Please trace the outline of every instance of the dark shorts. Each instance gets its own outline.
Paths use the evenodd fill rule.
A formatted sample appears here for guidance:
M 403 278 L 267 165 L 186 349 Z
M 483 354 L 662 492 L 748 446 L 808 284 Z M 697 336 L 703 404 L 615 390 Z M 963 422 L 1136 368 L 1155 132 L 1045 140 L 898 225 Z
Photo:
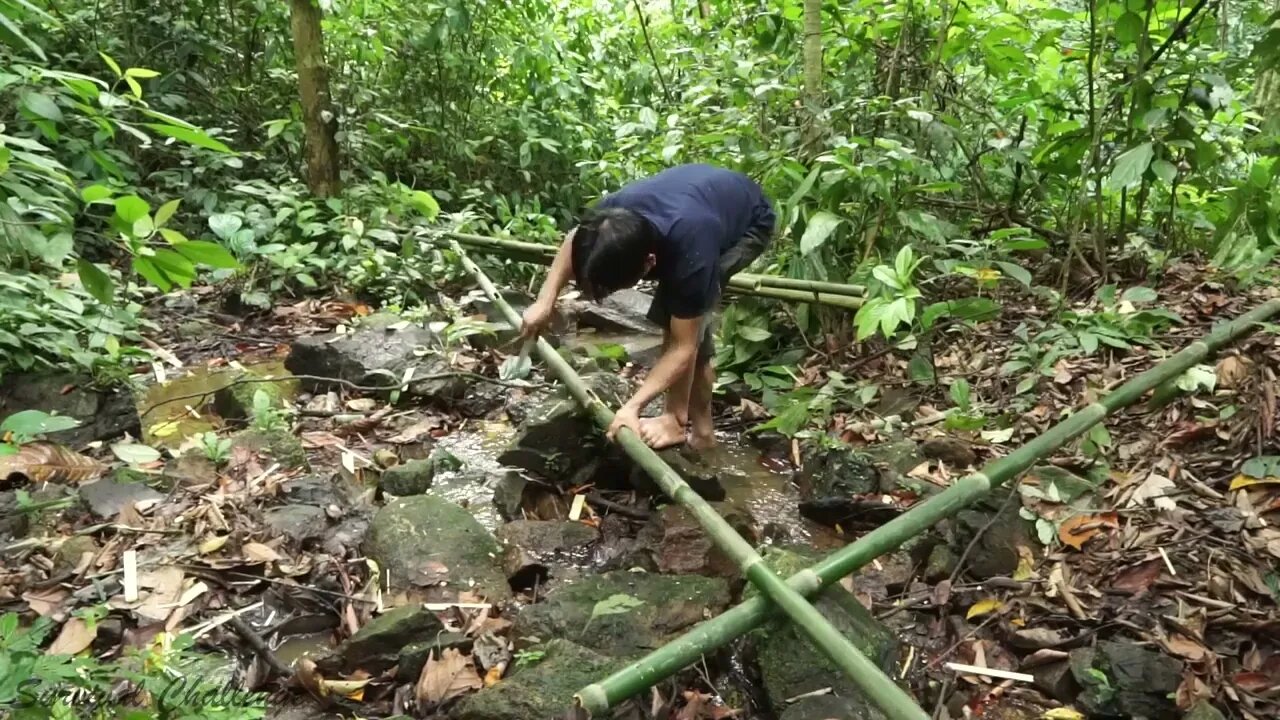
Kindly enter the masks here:
M 771 243 L 771 235 L 751 231 L 719 258 L 720 294 L 732 276 L 743 270 L 764 253 Z M 712 320 L 721 298 L 717 297 L 711 310 L 702 317 L 702 337 L 698 347 L 697 364 L 700 366 L 710 361 L 714 354 L 714 330 Z M 665 330 L 669 329 L 671 316 L 667 308 L 660 284 L 654 293 L 654 297 L 646 316 Z

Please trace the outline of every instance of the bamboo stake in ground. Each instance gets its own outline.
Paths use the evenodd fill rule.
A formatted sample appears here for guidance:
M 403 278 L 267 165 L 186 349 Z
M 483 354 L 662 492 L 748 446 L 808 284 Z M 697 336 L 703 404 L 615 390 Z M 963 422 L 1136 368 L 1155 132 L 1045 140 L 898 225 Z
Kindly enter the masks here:
M 949 488 L 787 580 L 788 586 L 808 597 L 898 547 L 940 521 L 965 508 L 1079 436 L 1111 414 L 1138 401 L 1148 391 L 1174 379 L 1227 344 L 1252 331 L 1256 324 L 1280 313 L 1280 300 L 1272 300 L 1226 324 L 1121 386 L 1100 401 L 1087 406 L 1007 456 L 987 464 L 981 471 L 962 477 Z M 752 630 L 777 612 L 766 598 L 755 597 L 694 628 L 690 632 L 599 682 L 582 689 L 576 697 L 587 711 L 598 714 L 662 681 L 711 652 Z
M 810 639 L 844 673 L 881 709 L 889 720 L 928 720 L 928 716 L 902 688 L 897 685 L 828 622 L 802 595 L 771 571 L 751 546 L 633 431 L 625 428 L 616 435 L 623 450 L 652 477 L 671 498 L 689 510 L 712 539 L 762 593 L 772 599 Z M 545 363 L 603 429 L 612 423 L 614 413 L 592 394 L 569 364 L 545 340 L 539 339 L 536 348 Z M 520 327 L 521 320 L 484 273 L 455 241 L 454 249 L 494 304 L 514 327 Z M 816 589 L 818 577 L 810 575 L 807 590 Z
M 728 279 L 726 292 L 797 302 L 816 303 L 855 311 L 861 307 L 866 290 L 861 286 L 819 281 L 813 281 L 748 273 L 739 273 Z M 488 251 L 524 261 L 548 264 L 553 260 L 557 250 L 555 246 L 455 232 L 442 232 L 443 237 L 450 239 L 437 242 L 444 247 L 454 240 L 466 247 Z

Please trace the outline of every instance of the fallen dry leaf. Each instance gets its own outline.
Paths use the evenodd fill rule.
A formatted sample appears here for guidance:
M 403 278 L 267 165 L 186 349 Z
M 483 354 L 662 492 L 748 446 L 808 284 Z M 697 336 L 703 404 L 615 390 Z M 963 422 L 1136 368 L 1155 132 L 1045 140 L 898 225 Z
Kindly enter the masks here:
M 1233 355 L 1221 359 L 1216 367 L 1217 385 L 1223 388 L 1233 388 L 1249 374 L 1249 361 L 1239 356 Z
M 1161 510 L 1173 510 L 1177 507 L 1174 499 L 1168 496 L 1170 490 L 1177 490 L 1176 485 L 1167 477 L 1156 472 L 1152 472 L 1133 493 L 1128 502 L 1129 507 L 1139 506 L 1145 504 L 1149 504 Z
M 326 697 L 328 690 L 315 662 L 308 658 L 303 657 L 295 662 L 295 681 L 319 700 Z
M 1111 589 L 1130 594 L 1138 594 L 1146 591 L 1163 572 L 1164 564 L 1162 560 L 1155 559 L 1131 567 L 1119 573 L 1112 582 Z
M 230 536 L 226 535 L 215 535 L 201 542 L 198 548 L 199 554 L 204 555 L 213 553 L 221 549 L 227 542 Z
M 998 610 L 1004 605 L 998 598 L 987 598 L 972 605 L 966 613 L 966 619 L 972 619 Z
M 1231 682 L 1238 687 L 1248 692 L 1258 694 L 1266 691 L 1276 684 L 1270 677 L 1263 673 L 1259 672 L 1241 672 L 1232 676 Z
M 1062 523 L 1059 528 L 1059 539 L 1065 544 L 1077 550 L 1082 550 L 1083 545 L 1091 538 L 1095 536 L 1105 528 L 1119 528 L 1119 518 L 1115 512 L 1110 513 L 1084 514 L 1074 515 Z
M 31 610 L 41 616 L 48 616 L 59 610 L 70 595 L 69 591 L 59 588 L 53 588 L 39 591 L 28 591 L 21 596 L 27 602 Z
M 34 482 L 83 483 L 96 479 L 106 471 L 106 465 L 58 444 L 46 442 L 24 443 L 15 454 L 0 457 L 0 482 L 8 481 L 17 476 L 23 476 Z
M 433 652 L 422 671 L 415 688 L 415 696 L 420 706 L 429 709 L 434 708 L 449 700 L 482 688 L 484 684 L 482 679 L 477 673 L 470 657 L 462 655 L 459 651 L 453 648 L 446 648 L 438 661 Z
M 90 647 L 97 634 L 96 627 L 91 629 L 84 619 L 73 617 L 64 624 L 58 636 L 50 646 L 46 652 L 51 655 L 76 655 Z
M 277 553 L 274 549 L 264 544 L 253 542 L 249 542 L 242 545 L 242 552 L 247 559 L 257 562 L 275 562 L 281 560 L 282 556 Z
M 419 421 L 402 430 L 396 435 L 388 439 L 387 442 L 395 444 L 409 444 L 417 442 L 425 437 L 430 436 L 431 432 L 442 425 L 439 418 L 430 417 Z
M 1280 477 L 1273 476 L 1258 478 L 1240 474 L 1233 479 L 1229 487 L 1230 492 L 1258 485 L 1280 484 Z
M 1200 643 L 1180 633 L 1174 633 L 1160 642 L 1170 653 L 1192 661 L 1200 661 L 1211 652 Z
M 184 577 L 183 570 L 175 567 L 165 567 L 139 577 L 139 585 L 152 588 L 151 592 L 143 602 L 134 610 L 138 615 L 146 619 L 157 622 L 163 622 L 177 605 L 182 595 Z

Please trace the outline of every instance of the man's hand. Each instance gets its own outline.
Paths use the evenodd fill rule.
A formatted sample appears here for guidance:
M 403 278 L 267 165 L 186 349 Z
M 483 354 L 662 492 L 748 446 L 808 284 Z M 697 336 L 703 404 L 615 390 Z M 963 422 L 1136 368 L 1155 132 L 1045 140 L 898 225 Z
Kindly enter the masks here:
M 533 339 L 538 337 L 549 324 L 554 314 L 554 304 L 537 301 L 530 305 L 525 311 L 522 318 L 521 339 Z
M 609 440 L 616 440 L 617 433 L 624 427 L 628 427 L 635 433 L 639 434 L 640 430 L 640 421 L 637 410 L 630 405 L 625 405 L 617 411 L 611 424 L 607 430 L 606 435 Z

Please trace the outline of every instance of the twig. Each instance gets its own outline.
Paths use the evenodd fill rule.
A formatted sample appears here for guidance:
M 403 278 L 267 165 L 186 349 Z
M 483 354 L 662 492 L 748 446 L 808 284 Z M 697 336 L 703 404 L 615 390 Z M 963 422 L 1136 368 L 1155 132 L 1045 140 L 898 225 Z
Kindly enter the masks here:
M 1055 586 L 1061 595 L 1072 615 L 1079 620 L 1088 620 L 1088 615 L 1068 585 L 1064 576 L 1055 581 Z
M 256 632 L 239 616 L 233 616 L 227 621 L 235 631 L 255 652 L 275 674 L 284 677 L 290 677 L 294 672 L 280 660 L 260 635 Z
M 654 66 L 660 84 L 662 88 L 664 97 L 668 103 L 672 102 L 672 96 L 665 79 L 661 65 L 658 61 L 657 57 L 650 40 L 647 23 L 647 20 L 639 0 L 634 0 L 634 5 L 639 17 L 643 38 Z
M 617 514 L 641 520 L 646 520 L 650 517 L 650 513 L 644 510 L 611 501 L 606 499 L 600 494 L 595 492 L 591 492 L 586 495 L 588 501 L 593 505 L 601 507 Z

